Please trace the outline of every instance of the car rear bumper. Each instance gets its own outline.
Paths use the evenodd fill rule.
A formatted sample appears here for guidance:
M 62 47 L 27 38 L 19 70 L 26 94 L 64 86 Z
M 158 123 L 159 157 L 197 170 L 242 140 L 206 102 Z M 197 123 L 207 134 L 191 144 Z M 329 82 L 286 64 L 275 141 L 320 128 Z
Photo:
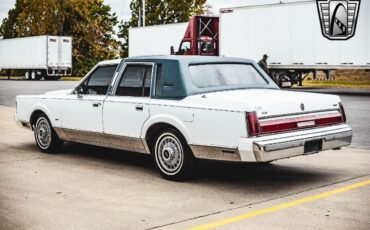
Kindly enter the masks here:
M 351 144 L 352 138 L 352 130 L 347 124 L 339 124 L 341 125 L 330 126 L 291 132 L 281 133 L 251 138 L 247 137 L 242 137 L 240 138 L 236 147 L 206 146 L 190 145 L 191 150 L 196 158 L 229 161 L 256 162 L 266 162 L 303 155 L 306 155 L 332 149 L 337 149 Z
M 320 130 L 321 131 L 314 132 L 293 136 L 265 139 L 261 140 L 257 140 L 253 142 L 253 152 L 256 162 L 268 162 L 280 159 L 288 158 L 297 156 L 302 155 L 306 155 L 315 153 L 326 150 L 335 149 L 350 145 L 352 140 L 352 130 L 348 125 L 342 125 L 334 129 L 324 131 Z

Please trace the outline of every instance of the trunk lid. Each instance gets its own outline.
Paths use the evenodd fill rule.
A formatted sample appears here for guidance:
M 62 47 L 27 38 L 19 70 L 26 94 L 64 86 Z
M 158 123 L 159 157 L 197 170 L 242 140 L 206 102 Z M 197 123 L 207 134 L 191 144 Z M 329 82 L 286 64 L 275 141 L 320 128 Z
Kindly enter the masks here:
M 210 93 L 206 94 L 207 99 L 206 102 L 208 105 L 217 104 L 230 109 L 248 111 L 256 111 L 257 115 L 259 119 L 291 115 L 333 110 L 339 110 L 340 97 L 333 95 L 328 95 L 311 93 L 287 91 L 276 89 L 246 89 L 244 90 L 233 90 Z

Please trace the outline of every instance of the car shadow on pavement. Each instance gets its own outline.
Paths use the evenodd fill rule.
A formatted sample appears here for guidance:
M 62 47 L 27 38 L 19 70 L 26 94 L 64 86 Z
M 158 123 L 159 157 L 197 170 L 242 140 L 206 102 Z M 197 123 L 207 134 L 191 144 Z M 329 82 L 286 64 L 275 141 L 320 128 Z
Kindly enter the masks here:
M 336 175 L 324 169 L 322 170 L 315 169 L 311 167 L 302 167 L 302 164 L 296 165 L 293 163 L 285 162 L 282 165 L 280 161 L 262 164 L 260 163 L 229 162 L 202 160 L 199 168 L 197 181 L 200 182 L 206 181 L 211 182 L 216 182 L 214 181 L 222 182 L 248 184 L 259 185 L 278 185 L 284 184 L 285 186 L 294 185 L 308 184 L 319 181 L 323 181 Z
M 299 187 L 303 184 L 315 184 L 315 182 L 328 181 L 335 176 L 335 173 L 329 172 L 325 169 L 319 170 L 313 167 L 302 167 L 302 163 L 298 165 L 286 163 L 282 164 L 273 162 L 265 164 L 237 162 L 229 162 L 206 160 L 200 160 L 195 174 L 187 183 L 210 186 L 213 185 L 227 185 L 228 189 L 256 186 L 259 187 L 266 187 L 270 189 L 278 190 L 282 187 Z M 68 155 L 72 157 L 85 158 L 84 160 L 92 159 L 102 164 L 106 164 L 117 167 L 132 168 L 132 170 L 139 170 L 148 176 L 159 178 L 159 173 L 155 173 L 155 168 L 151 156 L 142 154 L 93 146 L 74 143 L 66 143 L 63 150 L 62 155 Z

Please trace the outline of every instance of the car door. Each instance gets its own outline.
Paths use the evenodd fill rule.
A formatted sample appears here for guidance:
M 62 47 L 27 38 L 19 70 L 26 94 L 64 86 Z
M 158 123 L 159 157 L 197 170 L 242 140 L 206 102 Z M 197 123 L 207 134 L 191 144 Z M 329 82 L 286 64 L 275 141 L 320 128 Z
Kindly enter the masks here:
M 61 125 L 70 139 L 80 141 L 94 142 L 98 135 L 103 133 L 102 115 L 103 111 L 103 104 L 107 91 L 117 67 L 117 64 L 112 64 L 110 65 L 103 65 L 97 66 L 80 86 L 83 91 L 78 94 L 76 93 L 68 95 L 66 99 L 61 101 L 60 105 L 62 113 L 62 118 Z
M 129 150 L 142 152 L 145 151 L 145 147 L 140 137 L 142 128 L 144 123 L 149 117 L 149 106 L 153 68 L 153 63 L 126 63 L 120 77 L 117 80 L 116 86 L 113 94 L 107 97 L 104 103 L 103 116 L 104 132 L 111 142 L 110 145 Z

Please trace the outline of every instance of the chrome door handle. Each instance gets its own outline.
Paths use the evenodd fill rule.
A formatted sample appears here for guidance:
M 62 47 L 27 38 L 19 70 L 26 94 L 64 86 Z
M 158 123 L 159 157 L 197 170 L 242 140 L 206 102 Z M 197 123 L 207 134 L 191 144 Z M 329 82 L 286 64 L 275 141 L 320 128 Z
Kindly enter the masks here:
M 93 107 L 98 107 L 102 104 L 100 103 L 93 103 L 93 105 L 92 103 Z
M 143 105 L 136 105 L 136 110 L 138 111 L 142 111 L 143 109 Z

